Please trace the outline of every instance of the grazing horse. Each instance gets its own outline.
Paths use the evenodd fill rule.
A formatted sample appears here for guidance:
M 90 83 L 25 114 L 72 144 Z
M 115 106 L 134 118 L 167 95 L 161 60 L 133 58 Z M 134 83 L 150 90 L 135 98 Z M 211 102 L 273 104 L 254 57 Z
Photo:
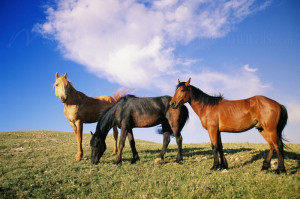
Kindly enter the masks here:
M 188 109 L 184 106 L 180 107 L 180 109 L 174 109 L 170 108 L 169 103 L 172 97 L 167 96 L 148 98 L 139 98 L 132 95 L 126 95 L 100 115 L 96 130 L 96 131 L 92 136 L 90 143 L 91 149 L 91 160 L 93 164 L 98 164 L 99 161 L 106 149 L 106 145 L 105 140 L 109 130 L 116 124 L 121 130 L 118 153 L 115 163 L 118 164 L 122 162 L 122 152 L 125 142 L 126 136 L 128 136 L 129 141 L 133 155 L 131 163 L 135 163 L 139 158 L 138 153 L 135 147 L 135 143 L 132 130 L 135 127 L 151 127 L 160 124 L 162 125 L 163 139 L 163 146 L 161 152 L 158 156 L 155 161 L 158 162 L 162 161 L 170 140 L 170 134 L 173 133 L 176 138 L 176 140 L 178 147 L 178 152 L 176 162 L 180 162 L 182 159 L 182 140 L 181 131 L 185 124 L 188 118 Z
M 117 101 L 120 96 L 118 92 L 117 95 L 114 95 L 115 99 L 107 95 L 100 96 L 96 97 L 88 97 L 83 93 L 77 90 L 73 87 L 72 83 L 67 80 L 67 74 L 60 76 L 56 72 L 56 80 L 54 84 L 55 90 L 55 95 L 60 99 L 63 104 L 64 108 L 64 116 L 68 119 L 71 126 L 74 131 L 76 142 L 77 140 L 77 149 L 78 149 L 76 157 L 76 161 L 80 161 L 83 158 L 82 140 L 83 123 L 92 123 L 97 122 L 101 111 L 105 110 L 108 107 Z M 115 154 L 117 150 L 118 131 L 116 125 L 113 128 L 113 133 L 115 141 L 115 144 L 113 152 Z
M 202 125 L 208 132 L 211 142 L 214 158 L 214 163 L 212 169 L 227 169 L 228 165 L 224 155 L 220 132 L 231 132 L 236 133 L 245 131 L 254 127 L 256 127 L 260 133 L 268 143 L 271 149 L 263 162 L 262 170 L 268 170 L 270 166 L 270 161 L 273 155 L 274 149 L 275 149 L 278 155 L 278 173 L 285 172 L 284 159 L 284 154 L 282 138 L 282 132 L 287 122 L 288 117 L 286 108 L 282 105 L 273 100 L 263 96 L 255 96 L 247 99 L 231 101 L 225 99 L 221 96 L 210 96 L 194 86 L 190 85 L 190 79 L 186 82 L 181 82 L 178 80 L 177 88 L 170 104 L 175 109 L 182 106 L 184 103 L 188 102 L 200 119 Z M 220 156 L 221 163 L 219 163 L 218 152 Z

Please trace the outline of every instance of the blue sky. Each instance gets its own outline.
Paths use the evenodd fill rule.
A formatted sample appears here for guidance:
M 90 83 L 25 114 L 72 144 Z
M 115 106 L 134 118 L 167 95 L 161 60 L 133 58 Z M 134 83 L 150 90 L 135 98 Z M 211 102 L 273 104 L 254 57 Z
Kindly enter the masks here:
M 210 94 L 222 93 L 226 99 L 240 99 L 258 95 L 264 95 L 288 106 L 289 120 L 283 135 L 292 143 L 300 143 L 300 94 L 299 90 L 300 80 L 300 16 L 299 12 L 300 4 L 297 0 L 283 1 L 258 1 L 250 0 L 209 2 L 167 0 L 157 1 L 81 1 L 40 1 L 11 1 L 5 0 L 0 2 L 0 64 L 1 68 L 0 131 L 31 130 L 47 130 L 72 131 L 63 113 L 63 104 L 55 97 L 53 86 L 56 71 L 62 74 L 67 73 L 75 88 L 90 96 L 111 95 L 119 88 L 124 86 L 135 91 L 138 96 L 150 96 L 173 95 L 178 78 L 183 81 L 192 78 L 191 84 Z M 207 133 L 201 126 L 199 119 L 190 108 L 190 119 L 182 134 L 185 143 L 210 142 Z M 238 134 L 222 133 L 222 139 L 226 142 L 265 142 L 256 130 Z M 134 129 L 135 137 L 151 141 L 161 142 L 163 138 L 155 133 L 155 128 L 148 129 Z M 84 125 L 84 132 L 94 131 L 95 124 Z

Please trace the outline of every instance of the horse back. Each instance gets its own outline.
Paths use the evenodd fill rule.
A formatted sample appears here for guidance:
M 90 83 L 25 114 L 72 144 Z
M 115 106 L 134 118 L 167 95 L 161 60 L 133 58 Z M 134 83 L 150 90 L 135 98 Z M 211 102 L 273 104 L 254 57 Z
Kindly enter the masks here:
M 108 95 L 104 95 L 100 96 L 92 97 L 92 98 L 106 102 L 108 104 L 112 104 L 116 102 L 114 98 Z
M 166 116 L 171 98 L 170 96 L 154 97 L 149 97 L 145 98 L 145 97 L 140 98 L 132 96 L 126 96 L 122 98 L 117 102 L 116 116 L 116 120 L 119 127 L 126 124 L 126 125 L 130 124 L 131 127 L 148 127 L 157 125 L 167 121 Z
M 99 100 L 99 98 L 93 97 L 89 97 L 85 95 L 81 95 L 80 98 L 76 104 L 65 106 L 64 113 L 66 117 L 67 117 L 69 121 L 81 120 L 84 123 L 93 123 L 98 121 L 99 114 L 104 110 L 110 106 L 112 104 L 108 101 L 103 100 Z
M 255 127 L 253 126 L 261 125 L 264 127 L 276 128 L 279 118 L 281 109 L 280 108 L 280 104 L 275 101 L 264 96 L 255 96 L 246 99 L 238 100 L 229 100 L 223 99 L 219 104 L 215 106 L 211 106 L 209 112 L 208 110 L 205 118 L 205 115 L 201 121 L 204 127 L 211 125 L 218 125 L 219 131 L 234 132 L 241 132 L 249 129 Z

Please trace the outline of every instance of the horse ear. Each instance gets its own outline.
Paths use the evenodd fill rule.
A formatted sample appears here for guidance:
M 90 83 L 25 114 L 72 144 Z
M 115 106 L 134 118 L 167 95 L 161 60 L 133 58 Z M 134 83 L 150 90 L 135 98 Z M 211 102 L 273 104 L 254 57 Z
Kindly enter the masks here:
M 67 80 L 67 76 L 68 76 L 66 72 L 64 75 L 65 80 L 66 78 Z
M 90 132 L 92 136 L 94 135 L 91 130 Z
M 179 79 L 178 80 L 178 84 L 180 84 L 181 83 Z
M 58 76 L 59 78 L 59 73 L 57 71 L 55 75 L 57 80 Z
M 189 78 L 189 79 L 185 84 L 185 86 L 189 86 L 190 84 L 191 78 Z

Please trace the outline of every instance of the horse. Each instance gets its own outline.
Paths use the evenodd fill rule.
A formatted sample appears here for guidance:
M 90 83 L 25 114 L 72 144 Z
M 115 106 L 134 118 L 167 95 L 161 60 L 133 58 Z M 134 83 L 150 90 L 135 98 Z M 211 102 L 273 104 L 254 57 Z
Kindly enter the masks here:
M 287 122 L 288 116 L 286 108 L 277 102 L 264 96 L 256 96 L 246 99 L 230 101 L 230 100 L 223 99 L 222 95 L 216 96 L 210 96 L 194 86 L 190 85 L 191 78 L 186 82 L 178 82 L 174 96 L 170 102 L 170 106 L 175 109 L 180 107 L 185 103 L 189 103 L 194 111 L 198 116 L 202 125 L 208 132 L 210 139 L 214 157 L 214 161 L 212 170 L 223 169 L 228 169 L 227 161 L 224 155 L 220 132 L 231 132 L 236 133 L 243 132 L 252 128 L 256 127 L 260 133 L 270 146 L 270 150 L 263 162 L 262 170 L 268 170 L 270 167 L 270 162 L 275 149 L 278 155 L 278 166 L 277 173 L 281 173 L 286 172 L 284 164 L 284 148 L 282 132 Z M 219 164 L 218 152 L 220 156 L 220 162 Z
M 121 133 L 119 143 L 119 147 L 115 164 L 120 164 L 122 161 L 122 151 L 125 144 L 126 135 L 129 141 L 133 156 L 131 163 L 134 163 L 139 160 L 139 156 L 135 146 L 135 143 L 132 129 L 136 127 L 138 128 L 143 127 L 152 127 L 160 124 L 162 125 L 163 141 L 163 146 L 161 151 L 155 160 L 155 162 L 161 162 L 164 158 L 164 156 L 170 141 L 170 134 L 174 134 L 178 147 L 178 153 L 175 161 L 178 163 L 183 160 L 182 155 L 182 140 L 181 131 L 185 124 L 188 118 L 188 110 L 185 105 L 178 109 L 174 109 L 170 108 L 169 103 L 171 99 L 171 96 L 152 97 L 145 97 L 139 98 L 133 95 L 127 95 L 122 97 L 119 101 L 114 104 L 100 115 L 94 135 L 91 131 L 92 137 L 90 141 L 91 151 L 91 162 L 94 164 L 98 164 L 106 149 L 106 145 L 105 140 L 109 130 L 116 125 L 121 129 Z
M 60 99 L 63 104 L 64 108 L 64 116 L 68 119 L 71 126 L 74 132 L 77 143 L 77 148 L 76 161 L 80 161 L 83 158 L 82 140 L 83 123 L 94 123 L 98 121 L 98 117 L 102 111 L 117 101 L 120 97 L 119 89 L 115 95 L 114 93 L 114 98 L 110 96 L 106 95 L 94 97 L 89 97 L 74 88 L 71 82 L 67 80 L 67 72 L 62 77 L 57 73 L 55 74 L 56 80 L 54 84 L 55 90 L 55 95 Z M 117 150 L 118 129 L 114 125 L 113 130 L 114 141 L 115 140 L 113 153 L 116 154 Z

